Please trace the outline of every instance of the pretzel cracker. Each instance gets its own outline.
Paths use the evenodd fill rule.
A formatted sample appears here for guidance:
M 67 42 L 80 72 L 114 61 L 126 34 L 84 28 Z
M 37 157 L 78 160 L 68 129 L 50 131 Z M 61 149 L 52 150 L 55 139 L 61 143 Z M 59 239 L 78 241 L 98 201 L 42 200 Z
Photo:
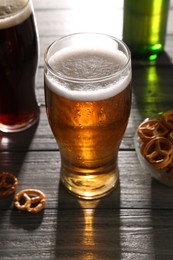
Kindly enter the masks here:
M 26 190 L 21 190 L 21 191 L 17 193 L 14 199 L 14 204 L 17 209 L 25 211 L 32 213 L 37 213 L 43 209 L 45 205 L 46 201 L 46 197 L 45 197 L 44 193 L 39 190 L 35 189 L 24 189 Z
M 12 174 L 8 172 L 0 172 L 0 195 L 1 197 L 5 196 L 9 196 L 10 195 L 16 190 L 16 185 L 17 187 L 18 182 L 17 178 Z

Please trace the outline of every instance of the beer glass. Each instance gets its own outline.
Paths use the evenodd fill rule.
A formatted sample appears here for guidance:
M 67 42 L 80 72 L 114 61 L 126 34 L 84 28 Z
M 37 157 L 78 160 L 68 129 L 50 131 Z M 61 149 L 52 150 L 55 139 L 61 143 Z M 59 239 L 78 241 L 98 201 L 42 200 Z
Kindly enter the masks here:
M 45 53 L 45 67 L 44 78 L 46 109 L 49 122 L 53 133 L 58 144 L 61 156 L 61 181 L 68 190 L 79 198 L 88 199 L 93 199 L 101 197 L 107 194 L 117 186 L 119 177 L 117 159 L 119 146 L 128 122 L 131 105 L 131 59 L 129 51 L 126 45 L 121 41 L 110 36 L 96 33 L 81 33 L 66 36 L 57 40 L 49 46 Z
M 17 132 L 25 129 L 29 127 L 37 121 L 39 116 L 39 108 L 36 100 L 35 91 L 35 77 L 38 60 L 38 40 L 36 27 L 32 4 L 30 0 L 7 0 L 0 2 L 0 130 L 4 132 Z

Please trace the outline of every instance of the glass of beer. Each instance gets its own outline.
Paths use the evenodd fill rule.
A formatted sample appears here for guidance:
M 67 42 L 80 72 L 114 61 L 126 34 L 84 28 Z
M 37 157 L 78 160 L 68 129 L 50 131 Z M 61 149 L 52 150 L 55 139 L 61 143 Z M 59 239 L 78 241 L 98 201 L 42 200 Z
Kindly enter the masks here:
M 35 123 L 39 117 L 39 109 L 36 98 L 35 91 L 35 78 L 38 60 L 38 41 L 37 30 L 31 0 L 7 0 L 0 2 L 0 131 L 7 132 L 17 132 L 26 129 Z
M 123 42 L 108 35 L 93 33 L 78 33 L 61 38 L 52 43 L 45 52 L 45 70 L 44 77 L 45 95 L 47 116 L 53 133 L 59 147 L 61 158 L 61 169 L 60 171 L 61 181 L 68 190 L 79 198 L 88 199 L 95 199 L 104 196 L 114 189 L 118 184 L 119 177 L 117 160 L 119 147 L 124 133 L 127 126 L 131 105 L 131 60 L 130 53 L 127 47 Z

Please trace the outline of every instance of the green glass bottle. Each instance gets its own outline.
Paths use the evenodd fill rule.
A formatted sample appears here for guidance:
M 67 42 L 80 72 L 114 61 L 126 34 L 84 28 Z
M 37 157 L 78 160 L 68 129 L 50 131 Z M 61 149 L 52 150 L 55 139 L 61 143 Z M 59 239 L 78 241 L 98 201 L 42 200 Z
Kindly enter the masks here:
M 156 58 L 158 54 L 162 52 L 164 48 L 166 31 L 169 5 L 169 0 L 124 0 L 124 10 L 123 33 L 123 40 L 129 47 L 131 51 L 133 57 L 139 58 L 144 57 L 150 59 Z

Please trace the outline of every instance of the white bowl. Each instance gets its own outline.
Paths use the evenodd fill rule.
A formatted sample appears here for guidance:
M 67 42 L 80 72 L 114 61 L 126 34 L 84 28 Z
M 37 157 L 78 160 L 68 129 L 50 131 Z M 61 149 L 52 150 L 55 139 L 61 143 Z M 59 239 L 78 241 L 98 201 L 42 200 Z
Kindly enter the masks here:
M 140 148 L 142 143 L 137 133 L 136 131 L 134 139 L 135 148 L 137 155 L 138 158 L 141 165 L 144 170 L 145 173 L 148 173 L 154 178 L 158 181 L 162 183 L 171 187 L 173 187 L 173 170 L 168 172 L 169 171 L 163 170 L 161 170 L 157 168 L 152 164 L 147 161 L 143 156 L 141 153 Z M 145 119 L 144 121 L 146 121 Z

